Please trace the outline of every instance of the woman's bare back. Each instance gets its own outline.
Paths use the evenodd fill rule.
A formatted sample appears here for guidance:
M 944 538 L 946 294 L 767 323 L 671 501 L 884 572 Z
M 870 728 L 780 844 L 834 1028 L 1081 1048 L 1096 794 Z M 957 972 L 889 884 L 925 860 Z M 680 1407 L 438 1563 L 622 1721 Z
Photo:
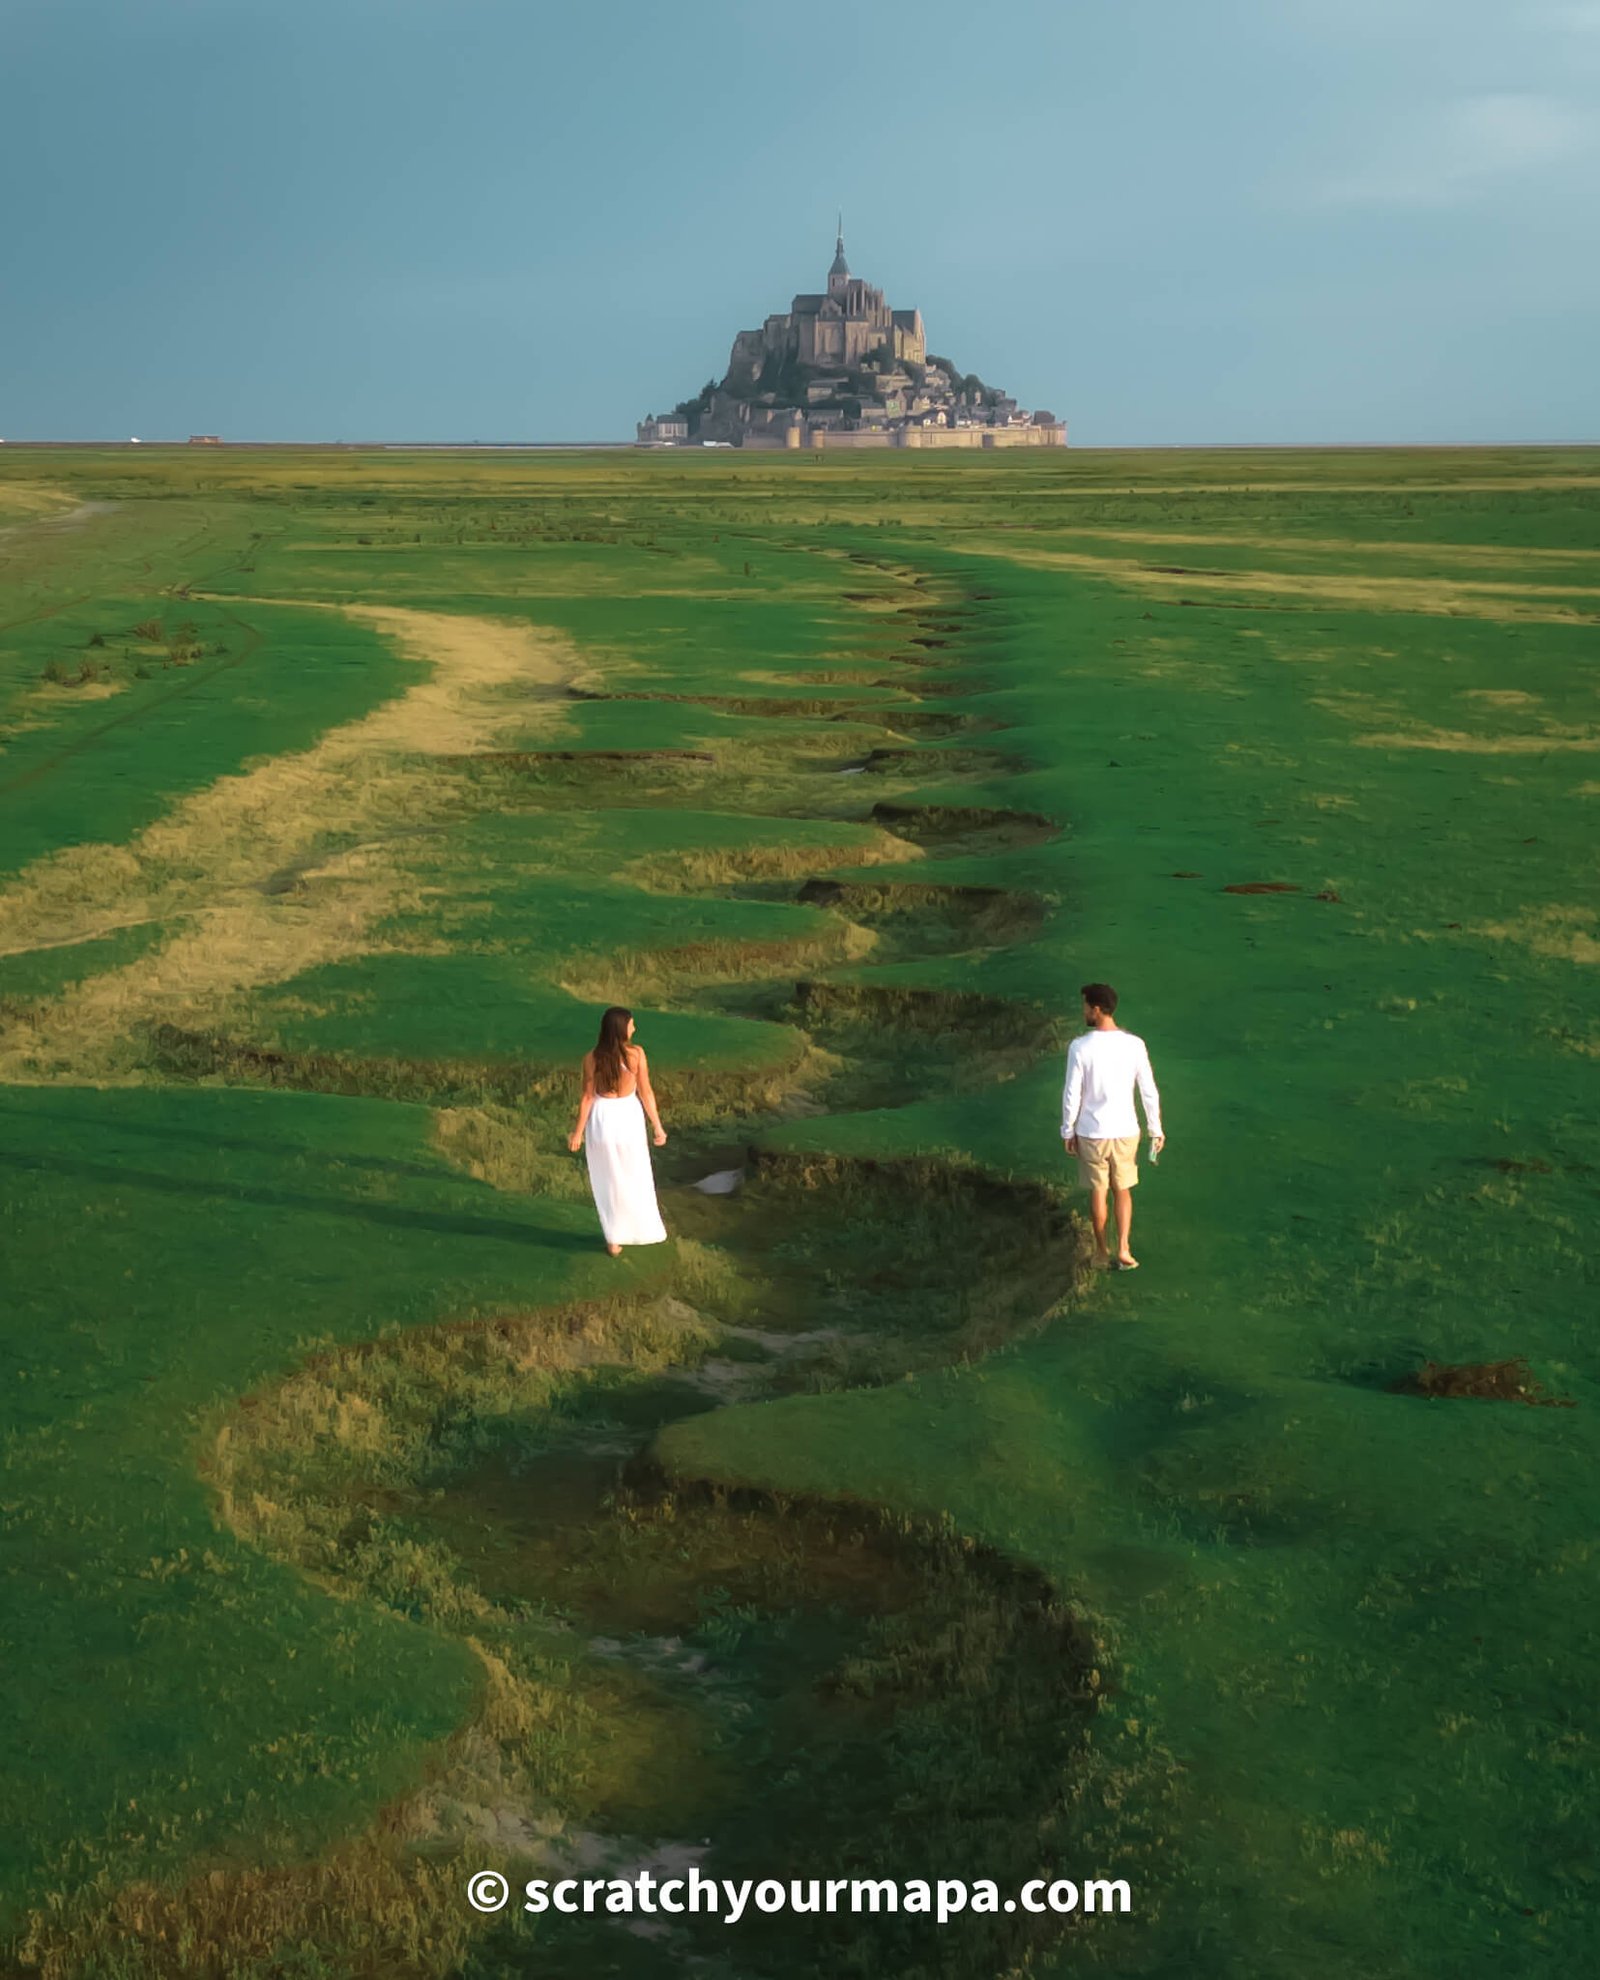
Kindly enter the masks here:
M 592 1051 L 585 1055 L 583 1066 L 585 1084 L 594 1088 L 598 1098 L 630 1097 L 637 1092 L 639 1083 L 638 1074 L 639 1062 L 642 1056 L 641 1048 L 626 1044 L 623 1048 L 624 1069 L 616 1091 L 611 1093 L 600 1093 L 595 1083 L 595 1056 Z

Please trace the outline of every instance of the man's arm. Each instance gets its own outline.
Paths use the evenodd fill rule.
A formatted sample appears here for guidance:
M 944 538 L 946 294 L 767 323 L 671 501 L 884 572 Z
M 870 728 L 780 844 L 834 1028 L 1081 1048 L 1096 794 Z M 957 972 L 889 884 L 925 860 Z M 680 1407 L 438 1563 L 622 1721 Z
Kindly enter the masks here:
M 1159 1096 L 1147 1048 L 1141 1052 L 1136 1072 L 1138 1089 L 1143 1108 L 1147 1128 L 1152 1144 L 1159 1145 L 1164 1141 Z
M 1081 1058 L 1074 1045 L 1068 1050 L 1065 1083 L 1063 1092 L 1062 1137 L 1070 1145 L 1076 1140 L 1076 1123 L 1082 1100 L 1083 1078 Z

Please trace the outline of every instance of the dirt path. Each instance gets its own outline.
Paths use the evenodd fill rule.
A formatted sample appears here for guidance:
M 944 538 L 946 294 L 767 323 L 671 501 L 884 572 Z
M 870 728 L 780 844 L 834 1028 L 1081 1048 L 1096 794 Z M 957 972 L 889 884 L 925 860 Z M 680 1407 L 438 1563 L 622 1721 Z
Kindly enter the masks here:
M 559 636 L 516 622 L 395 608 L 319 606 L 370 627 L 431 670 L 399 696 L 324 735 L 308 750 L 269 759 L 192 795 L 127 845 L 74 847 L 39 862 L 0 893 L 0 956 L 71 945 L 141 921 L 178 924 L 158 952 L 80 983 L 26 1032 L 0 1046 L 0 1080 L 131 1078 L 127 1041 L 132 1028 L 153 1021 L 199 1022 L 227 996 L 360 951 L 372 923 L 400 901 L 405 883 L 393 843 L 425 821 L 444 780 L 427 759 L 490 746 L 510 728 L 560 727 L 559 689 L 579 670 L 578 652 Z M 267 891 L 267 884 L 287 867 L 320 885 L 291 893 Z M 308 601 L 239 600 L 305 608 Z

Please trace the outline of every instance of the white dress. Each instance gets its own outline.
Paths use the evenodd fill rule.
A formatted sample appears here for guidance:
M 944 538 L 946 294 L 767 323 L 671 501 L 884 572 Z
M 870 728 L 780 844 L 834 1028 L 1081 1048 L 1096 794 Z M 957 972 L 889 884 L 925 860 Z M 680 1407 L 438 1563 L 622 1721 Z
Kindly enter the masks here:
M 658 1210 L 644 1109 L 637 1092 L 626 1096 L 594 1097 L 585 1134 L 585 1150 L 592 1191 L 607 1244 L 640 1245 L 665 1242 L 667 1235 Z

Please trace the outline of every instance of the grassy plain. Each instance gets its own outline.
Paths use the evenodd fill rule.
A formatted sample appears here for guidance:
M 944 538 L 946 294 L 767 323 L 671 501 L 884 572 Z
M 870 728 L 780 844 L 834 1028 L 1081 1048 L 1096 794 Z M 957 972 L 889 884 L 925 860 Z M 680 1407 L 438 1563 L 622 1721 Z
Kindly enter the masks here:
M 692 1953 L 711 1974 L 1461 1975 L 1581 1971 L 1592 1940 L 1597 1378 L 1589 1246 L 1597 1192 L 1594 822 L 1600 797 L 1600 458 L 1577 452 L 1087 455 L 911 460 L 7 452 L 0 464 L 0 1174 L 8 1225 L 4 1772 L 17 1809 L 0 1842 L 0 1904 L 21 1969 L 55 1975 L 671 1973 Z M 720 1875 L 1126 1876 L 1135 1912 L 1029 1937 L 1016 1923 L 842 1920 L 650 1937 L 474 1920 L 459 1893 L 470 1868 L 641 1863 L 666 1848 Z M 1088 1276 L 1056 1138 L 1060 1050 L 1086 978 L 1110 978 L 1153 1049 L 1172 1141 L 1139 1190 L 1139 1275 Z M 563 1126 L 596 1004 L 632 1002 L 674 1133 L 663 1163 L 670 1246 L 606 1260 Z M 1539 1405 L 1406 1394 L 1422 1367 L 1521 1360 Z M 688 1182 L 739 1162 L 743 1191 L 705 1199 Z

